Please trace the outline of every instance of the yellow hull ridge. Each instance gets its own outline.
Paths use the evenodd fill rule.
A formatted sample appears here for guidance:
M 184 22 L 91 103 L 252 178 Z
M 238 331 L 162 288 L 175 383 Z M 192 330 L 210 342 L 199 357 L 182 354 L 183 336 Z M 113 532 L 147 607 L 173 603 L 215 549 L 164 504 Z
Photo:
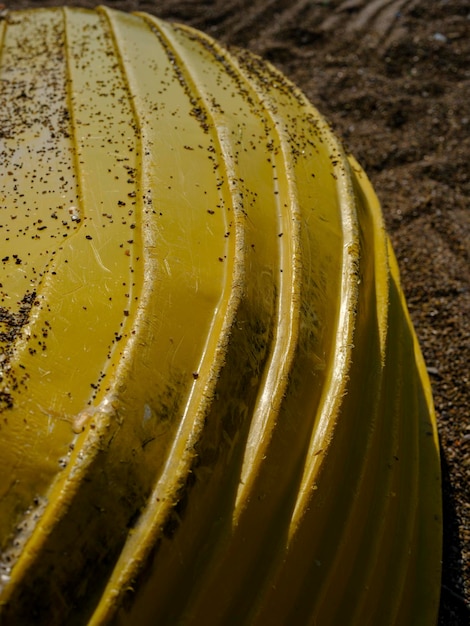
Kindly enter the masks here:
M 308 625 L 435 625 L 439 598 L 442 525 L 438 441 L 429 382 L 399 284 L 398 271 L 375 194 L 359 165 L 345 153 L 324 120 L 300 92 L 274 68 L 247 52 L 226 50 L 200 32 L 144 14 L 127 14 L 101 7 L 94 10 L 62 8 L 10 12 L 0 23 L 0 528 L 0 624 L 5 625 Z

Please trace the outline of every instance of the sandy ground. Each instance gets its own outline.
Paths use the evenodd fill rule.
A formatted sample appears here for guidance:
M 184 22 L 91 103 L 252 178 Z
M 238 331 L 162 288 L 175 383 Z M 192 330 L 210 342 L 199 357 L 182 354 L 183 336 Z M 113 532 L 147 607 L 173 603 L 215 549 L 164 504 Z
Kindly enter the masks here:
M 205 31 L 226 44 L 246 47 L 270 60 L 303 89 L 315 106 L 327 117 L 346 146 L 362 164 L 376 188 L 398 259 L 408 304 L 430 373 L 438 418 L 442 456 L 444 503 L 444 547 L 440 626 L 467 625 L 470 621 L 470 431 L 469 408 L 470 318 L 470 226 L 468 165 L 470 161 L 470 7 L 467 0 L 228 0 L 158 0 L 154 2 L 106 0 L 114 8 L 147 11 L 163 18 L 189 24 Z M 5 2 L 9 8 L 62 4 L 68 2 L 51 0 Z M 79 6 L 93 6 L 99 2 L 71 2 Z

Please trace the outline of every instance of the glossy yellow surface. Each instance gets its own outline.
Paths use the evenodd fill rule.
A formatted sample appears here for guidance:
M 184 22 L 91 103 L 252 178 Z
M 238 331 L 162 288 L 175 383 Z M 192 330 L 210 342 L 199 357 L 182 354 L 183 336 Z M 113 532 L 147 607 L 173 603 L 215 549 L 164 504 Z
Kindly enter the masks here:
M 103 8 L 33 10 L 9 13 L 0 23 L 0 367 L 0 624 L 195 624 L 431 625 L 436 622 L 440 580 L 441 516 L 438 444 L 429 382 L 399 285 L 398 271 L 373 190 L 356 161 L 347 157 L 319 114 L 286 79 L 259 59 L 240 51 L 227 52 L 201 33 L 142 14 L 129 15 Z

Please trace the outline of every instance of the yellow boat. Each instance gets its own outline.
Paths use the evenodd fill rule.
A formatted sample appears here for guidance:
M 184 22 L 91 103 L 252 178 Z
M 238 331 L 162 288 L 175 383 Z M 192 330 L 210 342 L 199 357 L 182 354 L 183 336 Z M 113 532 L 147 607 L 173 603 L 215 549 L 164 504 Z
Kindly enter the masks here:
M 200 32 L 144 14 L 127 14 L 101 7 L 94 10 L 63 8 L 11 11 L 0 22 L 0 376 L 0 624 L 5 625 L 318 625 L 430 625 L 436 622 L 439 597 L 442 526 L 438 442 L 429 381 L 401 291 L 397 267 L 374 192 L 357 162 L 346 154 L 321 116 L 277 70 L 245 51 L 224 49 Z

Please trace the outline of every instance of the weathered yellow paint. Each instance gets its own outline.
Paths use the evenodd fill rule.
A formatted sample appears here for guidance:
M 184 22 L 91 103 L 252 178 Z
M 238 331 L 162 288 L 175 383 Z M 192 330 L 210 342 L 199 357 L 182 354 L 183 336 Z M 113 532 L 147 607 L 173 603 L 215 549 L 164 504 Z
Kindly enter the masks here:
M 2 251 L 0 269 L 0 620 L 2 624 L 267 624 L 430 625 L 436 622 L 440 580 L 441 516 L 438 444 L 429 383 L 399 284 L 398 270 L 382 221 L 379 204 L 364 173 L 352 157 L 347 157 L 321 116 L 283 76 L 256 57 L 241 51 L 228 52 L 201 33 L 142 14 L 130 15 L 102 8 L 11 11 L 0 24 L 0 227 Z

